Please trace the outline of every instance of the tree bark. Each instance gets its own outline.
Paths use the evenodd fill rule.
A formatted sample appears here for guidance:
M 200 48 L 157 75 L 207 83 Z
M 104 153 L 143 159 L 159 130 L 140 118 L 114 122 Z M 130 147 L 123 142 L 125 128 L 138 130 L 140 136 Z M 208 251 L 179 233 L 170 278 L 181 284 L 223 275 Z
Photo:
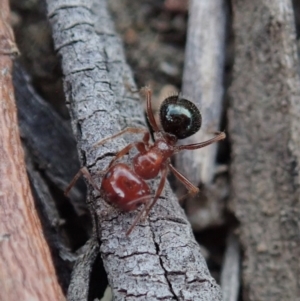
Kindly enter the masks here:
M 226 50 L 225 46 L 228 12 L 228 8 L 224 0 L 207 0 L 203 1 L 191 0 L 189 3 L 189 15 L 183 79 L 182 93 L 183 97 L 187 97 L 196 103 L 202 114 L 202 126 L 200 130 L 192 136 L 181 141 L 182 144 L 196 143 L 210 139 L 215 131 L 224 130 L 220 128 L 223 109 L 223 95 L 224 87 L 223 83 L 224 71 L 224 63 Z M 185 151 L 176 155 L 176 166 L 184 175 L 188 175 L 190 181 L 201 188 L 201 193 L 195 198 L 187 199 L 185 205 L 187 214 L 194 230 L 198 231 L 214 226 L 218 226 L 224 223 L 225 219 L 224 214 L 225 200 L 228 195 L 228 184 L 227 177 L 222 176 L 215 182 L 218 171 L 216 163 L 216 159 L 218 144 L 216 143 L 207 147 L 191 151 Z M 184 194 L 182 185 L 179 185 L 178 194 Z
M 235 301 L 239 300 L 240 284 L 241 277 L 240 275 L 241 267 L 240 245 L 237 238 L 235 234 L 231 231 L 228 236 L 227 241 L 227 245 L 224 256 L 223 261 L 221 274 L 220 281 L 223 294 L 223 301 Z
M 0 166 L 0 279 L 0 300 L 65 300 L 61 288 L 57 282 L 56 276 L 49 248 L 43 236 L 41 225 L 38 218 L 25 169 L 24 156 L 19 136 L 12 80 L 12 62 L 11 58 L 17 51 L 11 29 L 9 25 L 9 9 L 7 1 L 2 1 L 0 7 L 0 131 L 1 135 L 0 148 L 1 157 Z
M 264 1 L 233 0 L 233 27 L 235 34 L 235 59 L 233 81 L 231 89 L 231 109 L 229 113 L 229 129 L 232 141 L 232 206 L 241 224 L 240 235 L 244 251 L 243 282 L 245 300 L 287 300 L 299 300 L 300 293 L 299 262 L 300 255 L 299 226 L 299 200 L 300 120 L 299 62 L 297 55 L 294 17 L 291 1 L 284 0 Z
M 78 142 L 79 154 L 82 164 L 88 168 L 95 179 L 98 171 L 106 168 L 114 154 L 132 140 L 132 137 L 116 139 L 97 149 L 93 148 L 94 143 L 117 132 L 128 125 L 145 126 L 141 105 L 137 96 L 130 91 L 135 89 L 130 70 L 125 61 L 121 43 L 115 32 L 106 7 L 106 1 L 84 1 L 48 0 L 48 16 L 52 25 L 55 47 L 61 56 L 66 96 L 69 103 L 73 129 Z M 89 204 L 91 213 L 94 218 L 96 234 L 109 283 L 113 291 L 114 300 L 161 300 L 162 298 L 170 300 L 221 300 L 220 288 L 209 274 L 207 267 L 184 214 L 167 184 L 163 193 L 147 221 L 138 225 L 128 238 L 124 235 L 138 212 L 124 213 L 111 209 L 92 188 L 89 192 Z M 76 272 L 76 279 L 72 279 L 72 286 L 77 288 L 73 293 L 69 290 L 68 295 L 71 300 L 79 300 L 77 294 L 79 287 L 87 276 L 80 277 Z M 158 181 L 153 181 L 153 191 Z
M 184 144 L 201 142 L 210 139 L 214 132 L 220 130 L 220 123 L 223 106 L 223 84 L 226 30 L 226 13 L 225 2 L 222 0 L 207 0 L 203 1 L 191 0 L 189 3 L 189 14 L 188 33 L 185 54 L 185 61 L 183 79 L 183 96 L 189 97 L 200 108 L 202 116 L 202 126 L 201 130 L 191 137 L 184 140 Z M 183 152 L 177 156 L 177 165 L 185 174 L 189 174 L 189 179 L 198 186 L 201 183 L 208 185 L 211 184 L 216 172 L 215 164 L 217 148 L 217 143 L 210 146 L 190 152 Z

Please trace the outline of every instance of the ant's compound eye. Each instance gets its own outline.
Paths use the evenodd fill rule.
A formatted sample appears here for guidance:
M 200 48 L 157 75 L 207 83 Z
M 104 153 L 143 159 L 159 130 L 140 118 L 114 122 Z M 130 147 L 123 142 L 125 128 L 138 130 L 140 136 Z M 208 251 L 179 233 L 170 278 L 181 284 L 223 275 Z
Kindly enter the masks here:
M 201 114 L 195 104 L 188 100 L 177 96 L 170 96 L 164 100 L 161 106 L 160 111 L 160 118 L 162 127 L 165 132 L 175 135 L 179 139 L 183 139 L 188 137 L 194 134 L 200 129 L 202 120 Z

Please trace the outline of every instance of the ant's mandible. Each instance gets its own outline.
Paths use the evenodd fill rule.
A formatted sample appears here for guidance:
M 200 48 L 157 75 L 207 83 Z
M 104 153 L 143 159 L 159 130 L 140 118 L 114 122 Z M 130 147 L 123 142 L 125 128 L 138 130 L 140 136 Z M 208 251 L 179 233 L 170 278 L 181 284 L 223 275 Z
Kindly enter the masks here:
M 194 195 L 198 193 L 199 189 L 191 183 L 188 179 L 175 169 L 170 160 L 171 156 L 183 150 L 192 150 L 201 148 L 226 138 L 225 132 L 217 132 L 215 137 L 207 141 L 198 143 L 176 146 L 177 139 L 184 139 L 194 134 L 200 129 L 202 120 L 201 115 L 197 107 L 189 100 L 175 96 L 171 96 L 165 99 L 160 108 L 160 118 L 162 129 L 161 131 L 156 122 L 152 111 L 151 100 L 151 90 L 146 87 L 147 115 L 151 127 L 154 132 L 155 143 L 150 143 L 150 133 L 147 129 L 129 127 L 114 135 L 98 142 L 95 146 L 99 146 L 125 133 L 144 133 L 143 139 L 129 144 L 117 153 L 115 157 L 110 163 L 104 174 L 100 189 L 95 183 L 86 167 L 83 167 L 76 175 L 66 190 L 66 195 L 81 175 L 84 175 L 95 189 L 97 189 L 108 203 L 124 211 L 133 211 L 143 204 L 144 206 L 125 235 L 130 234 L 143 215 L 147 216 L 161 194 L 164 187 L 168 171 L 171 170 L 178 180 L 182 182 L 188 190 L 190 194 Z M 124 156 L 134 147 L 139 151 L 133 158 L 131 166 L 116 161 Z M 161 178 L 156 192 L 153 196 L 148 185 L 145 180 L 156 178 L 160 172 Z

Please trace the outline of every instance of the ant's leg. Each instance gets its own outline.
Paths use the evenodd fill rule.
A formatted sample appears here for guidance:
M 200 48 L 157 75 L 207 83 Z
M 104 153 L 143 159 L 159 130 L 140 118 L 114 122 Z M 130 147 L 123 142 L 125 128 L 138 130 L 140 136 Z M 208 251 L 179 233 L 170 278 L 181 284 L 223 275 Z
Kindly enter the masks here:
M 179 181 L 182 182 L 187 189 L 188 190 L 188 194 L 186 195 L 190 195 L 194 196 L 199 192 L 199 188 L 198 188 L 194 185 L 184 176 L 177 170 L 175 168 L 170 162 L 169 165 L 168 165 L 170 169 L 174 174 Z
M 147 114 L 149 122 L 154 132 L 159 132 L 159 129 L 154 117 L 152 109 L 151 101 L 152 93 L 150 89 L 151 88 L 145 87 L 144 89 L 146 94 L 147 108 Z
M 145 212 L 145 217 L 147 217 L 149 213 L 157 201 L 162 192 L 165 185 L 166 180 L 168 171 L 168 168 L 166 167 L 165 166 L 161 172 L 161 179 L 156 192 L 153 200 L 150 204 L 150 205 Z
M 149 144 L 149 140 L 150 136 L 149 132 L 146 132 L 143 138 L 143 141 L 134 142 L 129 144 L 121 150 L 116 154 L 115 158 L 113 158 L 109 165 L 110 168 L 118 159 L 119 159 L 128 153 L 132 148 L 136 147 L 140 153 L 146 152 L 146 148 Z
M 143 208 L 136 217 L 134 221 L 128 230 L 127 229 L 126 236 L 129 236 L 134 228 L 141 219 L 142 216 L 147 208 L 145 205 Z
M 146 196 L 133 201 L 134 203 L 139 202 L 145 203 L 143 208 L 136 217 L 134 221 L 128 230 L 127 229 L 126 236 L 129 236 L 132 231 L 137 224 L 141 219 L 144 213 L 147 209 L 149 205 L 150 203 L 151 205 L 150 199 L 154 196 L 151 195 L 147 196 Z M 147 203 L 148 201 L 148 205 Z M 145 200 L 142 200 L 143 199 Z
M 90 173 L 86 167 L 82 167 L 77 173 L 72 180 L 65 190 L 64 194 L 67 196 L 70 191 L 77 181 L 78 181 L 79 177 L 83 175 L 93 187 L 95 189 L 99 191 L 100 193 L 100 188 L 96 185 Z
M 226 134 L 223 132 L 216 132 L 216 136 L 213 138 L 204 142 L 192 144 L 186 145 L 182 145 L 175 147 L 175 152 L 173 153 L 177 153 L 182 150 L 192 150 L 201 148 L 211 144 L 218 141 L 222 140 L 226 138 Z
M 126 233 L 127 236 L 131 233 L 136 224 L 140 221 L 143 215 L 146 217 L 147 217 L 149 213 L 157 201 L 164 187 L 167 175 L 167 171 L 168 171 L 167 167 L 163 167 L 165 168 L 162 171 L 161 180 L 158 187 L 152 202 L 148 202 L 150 203 L 144 206 L 144 207 L 139 213 L 133 223 L 129 229 Z M 144 214 L 145 212 L 145 216 Z
M 126 236 L 129 236 L 134 228 L 140 220 L 144 212 L 146 207 L 144 205 L 144 207 L 139 213 L 130 227 L 127 231 L 126 234 Z
M 128 145 L 118 152 L 116 155 L 111 161 L 108 167 L 108 168 L 112 166 L 116 161 L 125 155 L 133 148 L 137 146 L 137 144 L 142 143 L 140 142 L 135 142 L 128 144 Z
M 99 141 L 93 145 L 93 148 L 95 148 L 106 143 L 106 142 L 111 140 L 126 133 L 138 134 L 139 133 L 146 133 L 149 131 L 147 130 L 142 128 L 138 128 L 128 127 L 114 135 L 111 136 L 103 139 Z
M 150 146 L 149 145 L 150 137 L 150 132 L 149 132 L 145 133 L 145 134 L 143 138 L 143 142 L 146 147 Z

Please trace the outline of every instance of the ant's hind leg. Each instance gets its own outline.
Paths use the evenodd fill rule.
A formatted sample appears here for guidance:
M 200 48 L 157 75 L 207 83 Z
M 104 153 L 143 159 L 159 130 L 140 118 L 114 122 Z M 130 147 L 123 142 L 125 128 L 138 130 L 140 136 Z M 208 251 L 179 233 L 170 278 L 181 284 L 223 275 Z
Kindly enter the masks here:
M 127 231 L 126 234 L 126 236 L 129 236 L 132 231 L 137 224 L 138 224 L 141 219 L 142 221 L 142 217 L 144 213 L 147 209 L 151 203 L 150 200 L 152 197 L 152 195 L 147 195 L 149 196 L 140 197 L 142 198 L 133 201 L 134 203 L 136 202 L 140 202 L 144 203 L 144 207 L 142 209 L 138 214 L 130 227 Z
M 148 130 L 141 128 L 128 127 L 123 130 L 109 137 L 103 139 L 94 144 L 93 147 L 94 148 L 98 147 L 113 139 L 118 137 L 126 133 L 138 134 L 139 133 L 147 133 L 148 131 Z
M 147 217 L 149 213 L 157 201 L 164 187 L 167 175 L 168 168 L 167 170 L 166 166 L 162 171 L 161 179 L 158 187 L 152 202 L 149 202 L 147 205 L 145 201 L 145 203 L 144 208 L 141 210 L 131 226 L 126 233 L 127 237 L 131 233 L 133 229 L 136 225 L 142 218 L 142 216 Z
M 164 188 L 167 176 L 168 170 L 167 166 L 166 168 L 165 166 L 161 172 L 161 179 L 156 192 L 153 200 L 150 204 L 146 211 L 145 212 L 145 216 L 146 218 L 149 214 L 149 213 L 153 207 L 156 203 Z
M 95 189 L 99 191 L 100 193 L 100 188 L 97 186 L 92 177 L 90 173 L 86 167 L 82 167 L 77 173 L 72 180 L 65 190 L 64 194 L 67 196 L 72 188 L 81 176 L 83 175 L 93 187 Z
M 185 197 L 189 195 L 194 196 L 199 193 L 199 188 L 194 185 L 184 176 L 178 171 L 175 168 L 170 162 L 169 165 L 168 165 L 170 169 L 179 181 L 187 188 L 188 192 L 188 193 Z

